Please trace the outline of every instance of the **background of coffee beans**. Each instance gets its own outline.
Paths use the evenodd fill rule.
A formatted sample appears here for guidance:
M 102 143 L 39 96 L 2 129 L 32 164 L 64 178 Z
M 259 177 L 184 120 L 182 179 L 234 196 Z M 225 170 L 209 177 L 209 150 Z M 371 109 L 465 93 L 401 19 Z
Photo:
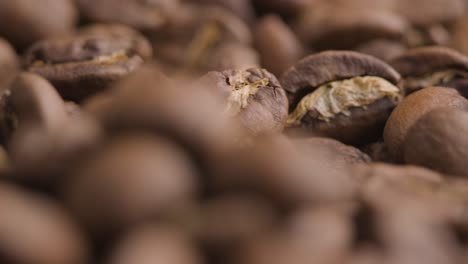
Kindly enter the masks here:
M 9 264 L 345 264 L 457 264 L 468 263 L 468 80 L 468 0 L 15 0 L 0 0 L 0 264 Z

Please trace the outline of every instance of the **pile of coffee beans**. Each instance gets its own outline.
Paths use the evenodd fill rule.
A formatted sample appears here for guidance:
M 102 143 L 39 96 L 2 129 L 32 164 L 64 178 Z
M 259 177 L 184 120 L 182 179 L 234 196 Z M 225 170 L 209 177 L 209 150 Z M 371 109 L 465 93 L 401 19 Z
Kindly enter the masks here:
M 468 0 L 0 0 L 0 264 L 416 264 L 468 264 L 468 99 Z

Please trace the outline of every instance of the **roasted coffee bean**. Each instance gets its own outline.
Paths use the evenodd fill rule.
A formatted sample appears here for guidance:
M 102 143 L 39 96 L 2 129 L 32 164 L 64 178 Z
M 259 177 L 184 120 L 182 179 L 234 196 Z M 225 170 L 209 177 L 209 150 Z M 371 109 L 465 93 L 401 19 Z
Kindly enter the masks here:
M 53 0 L 39 1 L 31 0 L 19 0 L 17 1 L 1 1 L 0 6 L 0 35 L 12 42 L 14 46 L 20 49 L 26 48 L 32 43 L 41 39 L 57 35 L 65 34 L 73 30 L 78 17 L 77 11 L 72 0 Z
M 206 168 L 218 163 L 215 160 L 232 151 L 241 147 L 246 133 L 231 119 L 227 119 L 223 112 L 225 107 L 214 95 L 205 89 L 195 89 L 192 82 L 188 83 L 171 80 L 164 76 L 156 66 L 146 66 L 116 84 L 112 89 L 112 98 L 102 105 L 100 110 L 95 111 L 109 135 L 127 131 L 148 131 L 159 134 L 161 133 L 169 136 L 185 146 L 199 162 L 201 166 Z
M 136 134 L 117 137 L 104 145 L 81 164 L 80 168 L 77 168 L 64 188 L 64 195 L 67 202 L 82 222 L 96 234 L 106 235 L 112 231 L 119 231 L 124 228 L 155 217 L 160 217 L 179 206 L 184 206 L 197 197 L 198 185 L 195 169 L 191 161 L 180 147 L 169 141 L 160 137 L 142 134 Z
M 63 101 L 51 84 L 41 77 L 35 74 L 29 73 L 21 73 L 13 82 L 6 98 L 6 105 L 1 114 L 2 129 L 3 137 L 6 142 L 10 140 L 12 135 L 19 127 L 33 125 L 38 126 L 47 131 L 59 130 L 66 119 L 66 111 Z
M 457 242 L 439 209 L 441 208 L 431 203 L 424 203 L 423 201 L 407 200 L 403 203 L 400 203 L 398 197 L 392 196 L 392 200 L 387 200 L 384 206 L 381 202 L 376 203 L 376 232 L 382 243 L 388 252 L 387 258 L 390 263 L 412 263 L 422 260 L 426 263 L 436 264 L 437 263 L 460 263 L 460 248 Z
M 202 88 L 207 89 L 219 96 L 225 103 L 225 112 L 230 116 L 237 118 L 243 126 L 253 135 L 276 132 L 282 132 L 288 113 L 288 101 L 285 93 L 276 77 L 265 69 L 252 68 L 245 70 L 231 70 L 220 72 L 211 72 L 201 78 L 199 82 Z
M 137 228 L 133 230 L 120 241 L 117 244 L 110 254 L 107 264 L 144 264 L 161 263 L 184 264 L 199 264 L 203 263 L 201 254 L 191 239 L 187 235 L 173 227 L 161 225 L 145 225 Z
M 274 207 L 266 200 L 254 195 L 238 194 L 226 194 L 204 202 L 199 213 L 201 218 L 197 221 L 196 236 L 204 249 L 209 259 L 215 263 L 221 262 L 234 254 L 246 241 L 275 227 L 277 221 L 278 215 Z
M 371 161 L 371 158 L 366 154 L 362 152 L 358 149 L 351 146 L 346 145 L 338 141 L 329 138 L 312 137 L 308 138 L 294 139 L 293 142 L 303 153 L 307 155 L 309 153 L 314 152 L 335 153 L 331 156 L 334 160 L 333 162 L 339 166 L 338 164 L 345 164 L 366 163 Z
M 253 264 L 262 264 L 271 263 L 277 264 L 291 262 L 299 264 L 312 263 L 344 263 L 351 248 L 352 242 L 352 227 L 346 216 L 345 210 L 335 209 L 332 205 L 327 207 L 310 209 L 305 209 L 293 213 L 287 220 L 285 224 L 276 228 L 276 229 L 258 236 L 248 241 L 240 252 L 236 263 Z
M 273 15 L 267 15 L 258 21 L 253 30 L 254 45 L 259 53 L 262 66 L 270 71 L 277 76 L 279 76 L 291 66 L 304 56 L 304 50 L 302 45 L 290 28 L 279 16 Z
M 360 45 L 356 49 L 356 51 L 373 56 L 382 60 L 388 62 L 397 57 L 403 54 L 407 49 L 405 45 L 401 42 L 382 39 L 376 39 L 378 40 L 373 40 Z
M 56 191 L 62 182 L 67 180 L 67 176 L 70 170 L 73 170 L 82 158 L 82 156 L 87 154 L 99 144 L 103 135 L 100 125 L 93 119 L 84 115 L 69 118 L 62 123 L 59 129 L 55 129 L 51 130 L 34 123 L 28 123 L 19 127 L 13 135 L 8 145 L 10 154 L 13 173 L 10 178 L 16 181 L 37 187 L 49 191 Z
M 141 35 L 133 29 L 118 25 L 94 25 L 89 27 L 81 29 L 78 33 L 61 37 L 47 39 L 39 42 L 30 47 L 25 54 L 24 65 L 28 71 L 39 74 L 50 81 L 64 98 L 70 100 L 80 101 L 89 96 L 105 89 L 113 82 L 125 76 L 140 66 L 144 60 L 149 59 L 152 53 L 149 42 Z
M 241 18 L 248 23 L 252 22 L 255 18 L 255 11 L 252 4 L 250 0 L 184 0 L 184 1 L 198 4 L 209 5 L 217 5 L 225 8 L 229 10 L 236 15 Z
M 222 165 L 223 169 L 221 173 L 211 176 L 209 184 L 217 191 L 236 190 L 253 190 L 269 197 L 283 206 L 292 207 L 313 202 L 330 202 L 347 200 L 354 197 L 357 185 L 349 171 L 349 163 L 335 163 L 337 153 L 333 151 L 318 150 L 305 152 L 300 150 L 287 138 L 283 136 L 272 136 L 257 139 L 253 146 L 246 147 L 240 151 L 231 153 Z
M 437 23 L 442 24 L 453 21 L 462 16 L 465 8 L 465 4 L 463 0 L 418 0 L 414 1 L 396 0 L 394 5 L 395 11 L 415 25 L 422 26 L 433 25 Z
M 0 259 L 2 263 L 47 264 L 56 264 L 67 263 L 74 264 L 87 263 L 89 260 L 89 250 L 84 237 L 78 227 L 67 213 L 54 201 L 40 195 L 34 194 L 15 186 L 4 183 L 0 183 L 0 211 L 3 212 L 0 216 Z
M 468 130 L 467 124 L 468 118 L 468 114 L 464 110 L 449 108 L 441 108 L 433 110 L 421 118 L 412 127 L 409 131 L 403 143 L 404 159 L 407 163 L 424 166 L 444 173 L 457 176 L 468 176 L 468 166 L 466 161 L 468 146 L 468 142 L 464 137 L 464 132 Z
M 395 109 L 390 116 L 386 124 L 384 131 L 384 141 L 390 153 L 395 160 L 400 162 L 403 161 L 403 151 L 405 139 L 412 126 L 425 114 L 437 108 L 443 107 L 458 108 L 463 108 L 468 106 L 468 101 L 464 98 L 454 89 L 443 87 L 429 87 L 414 93 L 404 99 Z
M 289 69 L 282 77 L 281 82 L 289 97 L 290 107 L 290 113 L 287 123 L 290 133 L 294 134 L 319 135 L 334 138 L 349 144 L 362 144 L 371 142 L 380 136 L 383 126 L 391 111 L 401 99 L 401 92 L 397 84 L 400 77 L 398 73 L 385 63 L 371 56 L 347 51 L 329 51 L 308 56 Z
M 400 166 L 381 163 L 371 163 L 369 164 L 356 164 L 353 168 L 354 175 L 358 177 L 363 184 L 364 192 L 366 192 L 368 188 L 373 190 L 380 188 L 391 188 L 396 190 L 405 192 L 410 195 L 420 195 L 433 194 L 426 192 L 431 189 L 434 194 L 444 182 L 443 175 L 425 168 L 414 166 Z M 378 195 L 378 189 L 374 192 Z
M 227 10 L 218 7 L 206 6 L 199 6 L 191 4 L 182 4 L 177 12 L 171 16 L 167 26 L 162 30 L 152 36 L 152 42 L 155 50 L 160 51 L 154 56 L 160 61 L 170 67 L 191 72 L 196 72 L 200 71 L 203 74 L 211 70 L 224 70 L 232 68 L 238 69 L 247 67 L 253 67 L 259 64 L 256 51 L 249 46 L 252 40 L 251 31 L 246 24 L 239 18 Z
M 93 22 L 108 23 L 119 23 L 127 25 L 139 30 L 148 31 L 152 31 L 157 30 L 166 25 L 170 13 L 176 11 L 179 4 L 179 0 L 94 0 L 76 0 L 79 8 L 86 20 Z
M 53 87 L 44 79 L 37 75 L 30 73 L 21 73 L 15 80 L 12 85 L 7 98 L 6 106 L 1 117 L 5 143 L 7 145 L 14 172 L 13 179 L 35 184 L 52 187 L 68 167 L 67 162 L 84 149 L 92 147 L 100 138 L 100 126 L 93 120 L 85 116 L 77 116 L 71 117 L 68 113 L 64 102 Z
M 393 60 L 390 64 L 402 75 L 403 79 L 402 84 L 406 94 L 409 94 L 423 88 L 433 86 L 451 86 L 451 84 L 460 80 L 466 79 L 468 75 L 468 57 L 454 50 L 448 48 L 435 46 L 433 47 L 423 47 L 410 50 Z
M 12 46 L 4 39 L 0 38 L 0 92 L 2 95 L 8 87 L 11 81 L 19 69 L 19 62 L 16 54 Z
M 332 2 L 322 1 L 318 6 L 312 6 L 298 17 L 295 28 L 296 32 L 305 43 L 312 48 L 320 50 L 339 49 L 352 49 L 363 43 L 376 39 L 399 39 L 404 34 L 408 27 L 406 21 L 401 17 L 392 12 L 382 9 L 357 8 L 346 4 L 335 4 Z

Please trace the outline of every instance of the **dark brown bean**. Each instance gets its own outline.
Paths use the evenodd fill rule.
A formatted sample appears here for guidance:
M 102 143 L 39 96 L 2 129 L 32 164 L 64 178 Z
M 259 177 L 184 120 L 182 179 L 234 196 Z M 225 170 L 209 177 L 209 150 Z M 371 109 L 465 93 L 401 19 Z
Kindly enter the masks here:
M 290 115 L 287 122 L 289 132 L 293 134 L 304 135 L 310 134 L 331 137 L 349 144 L 363 144 L 380 137 L 383 126 L 391 111 L 401 99 L 401 92 L 398 86 L 399 74 L 388 65 L 373 57 L 358 53 L 346 51 L 328 51 L 308 56 L 289 69 L 283 76 L 281 80 L 283 87 L 288 93 L 290 105 Z
M 87 97 L 105 89 L 113 82 L 127 75 L 141 65 L 144 60 L 151 58 L 152 51 L 149 43 L 142 35 L 130 28 L 118 25 L 94 25 L 81 29 L 77 34 L 43 40 L 30 47 L 27 51 L 24 60 L 24 64 L 27 70 L 42 76 L 50 81 L 64 98 L 70 100 L 81 101 Z
M 199 82 L 203 89 L 207 89 L 220 97 L 226 103 L 225 111 L 228 115 L 238 119 L 247 130 L 254 135 L 269 133 L 280 132 L 283 130 L 286 120 L 288 112 L 288 101 L 285 93 L 276 77 L 265 69 L 253 68 L 245 70 L 229 70 L 221 72 L 211 72 L 201 78 Z
M 451 82 L 466 78 L 468 69 L 468 57 L 454 50 L 448 48 L 435 46 L 433 47 L 423 47 L 410 50 L 393 60 L 390 64 L 403 76 L 402 84 L 406 94 L 408 94 L 423 88 L 433 86 L 450 86 Z

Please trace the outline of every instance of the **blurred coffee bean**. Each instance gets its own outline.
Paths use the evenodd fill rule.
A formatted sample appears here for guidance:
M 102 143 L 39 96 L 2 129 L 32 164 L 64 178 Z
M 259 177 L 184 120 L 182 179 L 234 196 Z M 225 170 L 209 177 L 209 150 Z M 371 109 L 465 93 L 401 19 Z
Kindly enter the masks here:
M 405 19 L 390 11 L 383 9 L 365 7 L 365 8 L 354 7 L 353 5 L 339 4 L 335 4 L 332 2 L 322 1 L 319 5 L 315 5 L 303 11 L 295 23 L 295 30 L 304 43 L 310 48 L 319 50 L 340 49 L 351 49 L 355 48 L 359 45 L 375 39 L 392 39 L 397 40 L 402 37 L 408 26 Z
M 200 210 L 201 218 L 199 221 L 196 234 L 210 261 L 217 263 L 228 259 L 243 246 L 245 242 L 254 237 L 275 227 L 278 216 L 273 205 L 266 200 L 255 195 L 237 194 L 225 194 L 215 198 L 205 201 Z
M 425 47 L 412 49 L 391 61 L 391 65 L 403 76 L 402 84 L 406 95 L 423 88 L 433 86 L 446 86 L 451 87 L 452 82 L 453 83 L 467 78 L 468 64 L 468 57 L 454 50 L 448 48 L 435 46 L 433 47 Z
M 262 66 L 269 70 L 275 75 L 279 76 L 291 66 L 304 56 L 304 50 L 301 43 L 285 22 L 278 15 L 268 15 L 261 18 L 256 24 L 253 30 L 254 44 L 260 56 Z
M 441 174 L 421 167 L 413 166 L 400 166 L 381 163 L 371 163 L 369 164 L 356 164 L 353 168 L 353 172 L 363 183 L 364 192 L 372 191 L 378 195 L 378 188 L 389 188 L 393 190 L 403 191 L 411 195 L 420 195 L 432 194 L 430 190 L 436 191 L 439 186 L 443 183 L 443 178 Z
M 70 170 L 74 169 L 74 165 L 69 165 L 78 163 L 82 157 L 100 143 L 103 135 L 100 125 L 93 119 L 87 116 L 77 116 L 68 119 L 63 122 L 59 129 L 49 130 L 37 124 L 32 123 L 28 123 L 20 127 L 15 132 L 9 144 L 13 174 L 11 178 L 16 181 L 51 191 L 56 191 L 58 186 L 64 181 L 66 181 Z
M 77 22 L 78 15 L 73 0 L 47 0 L 43 1 L 27 0 L 19 0 L 17 1 L 1 1 L 0 6 L 0 35 L 12 42 L 15 47 L 21 50 L 26 48 L 32 43 L 41 39 L 68 33 L 74 30 L 75 23 Z
M 463 137 L 464 133 L 467 129 L 468 113 L 460 109 L 446 108 L 439 108 L 431 111 L 417 121 L 408 132 L 403 144 L 404 160 L 409 163 L 424 166 L 447 174 L 459 176 L 468 176 L 468 166 L 466 161 L 468 146 L 468 141 Z
M 179 4 L 179 0 L 116 0 L 76 0 L 77 4 L 81 12 L 85 19 L 92 22 L 109 23 L 121 23 L 132 27 L 138 30 L 149 31 L 157 30 L 165 26 L 167 22 L 169 14 L 176 11 Z
M 12 46 L 4 39 L 0 38 L 0 93 L 3 94 L 8 87 L 11 81 L 19 69 L 19 62 L 16 54 Z
M 240 251 L 237 263 L 253 264 L 274 263 L 292 263 L 296 264 L 315 263 L 344 263 L 351 248 L 352 240 L 352 227 L 350 222 L 346 217 L 346 213 L 339 209 L 334 209 L 332 205 L 324 208 L 306 209 L 293 213 L 287 220 L 284 226 L 279 226 L 277 229 L 258 236 L 245 244 L 242 251 Z
M 417 0 L 413 1 L 399 0 L 393 0 L 396 2 L 395 7 L 395 12 L 397 12 L 411 23 L 415 25 L 422 26 L 432 25 L 437 23 L 441 24 L 452 21 L 462 16 L 465 8 L 465 0 Z
M 464 108 L 468 106 L 468 101 L 459 94 L 456 90 L 445 87 L 429 87 L 414 93 L 404 99 L 395 109 L 390 116 L 386 124 L 384 131 L 384 140 L 392 157 L 397 161 L 403 161 L 403 151 L 405 139 L 412 126 L 425 114 L 437 108 L 443 107 L 458 108 Z
M 249 24 L 254 21 L 255 17 L 255 11 L 252 4 L 250 0 L 183 0 L 187 2 L 191 2 L 196 4 L 211 5 L 217 5 L 226 8 Z
M 85 238 L 69 215 L 53 201 L 45 197 L 31 193 L 18 187 L 1 182 L 0 187 L 0 211 L 3 212 L 0 217 L 0 258 L 2 263 L 47 264 L 80 264 L 89 261 L 89 250 Z
M 403 54 L 407 49 L 404 44 L 400 42 L 382 39 L 376 39 L 378 40 L 373 40 L 362 44 L 357 47 L 356 51 L 373 56 L 382 60 L 388 62 L 397 57 Z
M 241 147 L 245 134 L 238 124 L 231 119 L 227 119 L 223 111 L 225 106 L 217 99 L 215 95 L 204 89 L 195 89 L 194 84 L 190 82 L 171 80 L 164 76 L 157 67 L 147 65 L 127 78 L 117 83 L 113 88 L 113 97 L 98 110 L 99 118 L 109 134 L 117 134 L 127 131 L 142 131 L 166 135 L 178 141 L 196 158 L 200 166 L 206 169 L 218 163 L 214 160 L 222 159 L 223 155 Z
M 334 159 L 333 163 L 338 164 L 345 164 L 366 163 L 371 161 L 371 158 L 366 154 L 362 152 L 358 149 L 351 146 L 346 145 L 338 141 L 329 138 L 312 137 L 306 138 L 295 139 L 292 141 L 297 147 L 301 151 L 306 155 L 309 153 L 320 152 L 324 152 L 335 153 L 332 157 Z
M 24 60 L 24 65 L 28 71 L 39 74 L 50 81 L 64 98 L 70 100 L 81 101 L 87 97 L 105 89 L 113 82 L 125 76 L 139 67 L 145 60 L 150 58 L 152 53 L 150 45 L 146 39 L 133 29 L 118 25 L 94 25 L 89 27 L 81 29 L 78 33 L 61 37 L 46 39 L 35 44 L 27 50 Z
M 206 89 L 218 96 L 225 102 L 225 113 L 239 120 L 242 125 L 248 131 L 254 135 L 278 132 L 282 132 L 288 113 L 288 102 L 286 94 L 276 77 L 265 69 L 253 68 L 245 70 L 229 70 L 221 72 L 211 72 L 202 77 L 199 81 L 202 89 Z
M 158 225 L 146 225 L 134 229 L 120 241 L 116 245 L 106 263 L 111 264 L 149 264 L 160 263 L 183 264 L 199 264 L 203 263 L 201 255 L 193 241 L 187 235 L 176 229 L 170 226 Z
M 257 62 L 256 53 L 250 46 L 252 39 L 250 28 L 239 18 L 227 10 L 222 8 L 210 6 L 187 4 L 183 4 L 169 19 L 168 25 L 151 37 L 154 49 L 159 51 L 154 57 L 170 67 L 174 67 L 178 70 L 201 72 L 203 74 L 210 70 L 224 70 L 232 68 L 238 69 L 241 65 L 233 65 L 228 68 L 221 68 L 227 64 L 233 64 L 229 60 L 239 61 L 246 60 L 245 64 L 249 64 L 253 61 Z M 248 53 L 247 58 L 237 58 L 238 54 Z M 235 47 L 235 56 L 230 54 L 232 48 Z M 227 49 L 225 45 L 234 45 Z
M 65 104 L 52 85 L 40 76 L 30 73 L 21 73 L 13 82 L 6 98 L 6 105 L 1 113 L 2 131 L 5 142 L 8 143 L 12 135 L 19 127 L 34 124 L 48 131 L 56 130 L 60 128 L 66 118 Z
M 371 56 L 349 51 L 328 51 L 308 56 L 289 69 L 282 77 L 281 82 L 288 94 L 291 111 L 287 122 L 289 133 L 300 135 L 319 135 L 337 139 L 345 143 L 358 145 L 368 143 L 380 137 L 383 126 L 391 111 L 401 99 L 401 92 L 397 84 L 400 77 L 396 71 L 385 63 Z
M 224 163 L 216 165 L 223 168 L 222 172 L 211 176 L 209 184 L 217 191 L 238 190 L 252 190 L 265 195 L 282 206 L 294 207 L 313 202 L 343 201 L 354 197 L 357 186 L 351 174 L 347 163 L 337 163 L 336 151 L 301 151 L 287 138 L 283 136 L 272 136 L 256 139 L 254 144 L 230 155 Z
M 196 198 L 198 187 L 195 167 L 182 149 L 168 140 L 160 137 L 141 134 L 133 135 L 121 136 L 110 140 L 94 153 L 89 154 L 86 160 L 77 168 L 64 188 L 63 193 L 68 204 L 83 223 L 96 234 L 106 234 L 149 219 L 163 215 L 179 206 L 183 206 Z

